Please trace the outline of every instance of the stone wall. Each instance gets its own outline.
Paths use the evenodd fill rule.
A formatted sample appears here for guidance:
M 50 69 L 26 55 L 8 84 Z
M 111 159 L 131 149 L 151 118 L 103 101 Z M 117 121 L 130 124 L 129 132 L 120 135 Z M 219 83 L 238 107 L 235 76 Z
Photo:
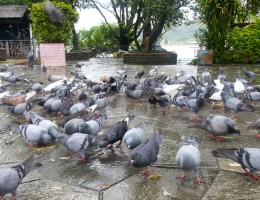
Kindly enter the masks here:
M 65 54 L 66 60 L 87 60 L 92 57 L 92 56 L 91 52 L 69 52 Z
M 145 64 L 150 65 L 148 64 L 155 65 L 176 65 L 177 63 L 177 55 L 176 53 L 168 52 L 161 52 L 159 53 L 124 53 L 123 56 L 123 61 L 124 63 L 133 64 Z

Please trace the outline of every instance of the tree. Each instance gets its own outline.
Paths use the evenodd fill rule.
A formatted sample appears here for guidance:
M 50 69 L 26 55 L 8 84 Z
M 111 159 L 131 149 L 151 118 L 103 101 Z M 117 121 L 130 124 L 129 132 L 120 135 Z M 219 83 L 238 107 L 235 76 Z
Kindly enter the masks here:
M 243 23 L 248 22 L 251 20 L 251 16 L 259 14 L 260 10 L 260 1 L 258 0 L 239 0 L 239 7 L 238 7 L 236 20 Z
M 72 27 L 74 23 L 78 20 L 78 13 L 74 10 L 73 10 L 71 6 L 62 2 L 53 2 L 54 6 L 61 10 L 62 14 L 62 20 L 55 19 L 55 17 L 51 16 L 46 13 L 46 9 L 44 8 L 45 4 L 43 3 L 39 3 L 33 4 L 31 8 L 29 9 L 30 11 L 30 17 L 32 21 L 32 32 L 38 43 L 53 42 L 61 42 L 66 44 L 64 45 L 68 44 L 71 38 L 72 32 Z
M 204 39 L 207 48 L 212 50 L 214 55 L 214 61 L 217 62 L 221 61 L 222 55 L 225 51 L 225 46 L 226 38 L 230 28 L 230 25 L 234 23 L 236 17 L 236 13 L 239 5 L 237 0 L 223 0 L 219 1 L 211 0 L 196 0 L 198 4 L 197 10 L 200 14 L 199 18 L 202 23 L 206 25 L 206 29 L 202 29 L 196 34 L 201 38 L 199 39 Z
M 191 0 L 127 0 L 110 0 L 110 3 L 106 5 L 94 0 L 90 0 L 90 5 L 98 10 L 104 19 L 106 23 L 108 23 L 106 18 L 102 11 L 103 9 L 108 11 L 112 13 L 116 19 L 119 27 L 119 35 L 117 36 L 120 43 L 120 48 L 124 50 L 128 50 L 130 45 L 134 40 L 138 49 L 144 51 L 151 50 L 153 45 L 161 35 L 164 28 L 168 28 L 180 24 L 185 17 L 185 12 L 182 8 L 188 5 Z M 143 36 L 141 44 L 138 39 L 142 32 Z
M 103 48 L 107 48 L 107 47 L 111 48 L 116 49 L 118 50 L 119 46 L 119 42 L 115 36 L 114 33 L 119 31 L 118 28 L 118 26 L 114 24 L 110 24 L 102 23 L 101 25 L 92 27 L 88 30 L 86 30 L 84 29 L 79 31 L 79 43 L 80 49 L 89 48 L 91 49 L 92 48 L 98 47 L 102 49 Z

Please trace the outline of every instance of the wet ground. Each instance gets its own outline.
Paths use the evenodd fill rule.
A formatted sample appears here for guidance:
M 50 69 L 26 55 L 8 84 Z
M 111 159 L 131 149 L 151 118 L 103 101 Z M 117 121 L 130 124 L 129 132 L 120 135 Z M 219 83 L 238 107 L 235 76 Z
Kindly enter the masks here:
M 29 174 L 19 187 L 17 193 L 17 199 L 26 200 L 58 199 L 75 200 L 88 199 L 99 200 L 128 200 L 145 199 L 149 200 L 158 199 L 163 200 L 214 199 L 260 199 L 260 182 L 251 179 L 243 175 L 240 167 L 230 160 L 222 159 L 215 159 L 211 154 L 211 150 L 217 148 L 248 147 L 260 147 L 260 139 L 255 137 L 258 131 L 247 131 L 246 126 L 260 117 L 260 109 L 258 105 L 256 112 L 252 113 L 240 112 L 237 117 L 237 123 L 242 135 L 236 135 L 224 142 L 217 142 L 209 138 L 207 132 L 199 129 L 188 128 L 191 113 L 187 112 L 181 113 L 175 108 L 168 114 L 164 113 L 159 106 L 150 106 L 146 98 L 142 99 L 141 103 L 135 105 L 132 99 L 126 98 L 121 89 L 118 99 L 108 106 L 105 112 L 108 118 L 103 127 L 103 129 L 120 121 L 130 114 L 134 114 L 136 118 L 130 123 L 130 128 L 144 120 L 150 122 L 146 137 L 150 136 L 154 127 L 163 129 L 165 136 L 161 146 L 158 161 L 152 166 L 157 168 L 159 178 L 155 180 L 151 177 L 143 177 L 139 176 L 140 169 L 133 168 L 130 163 L 129 152 L 124 145 L 114 150 L 104 150 L 94 155 L 90 155 L 86 162 L 78 161 L 74 154 L 62 146 L 57 144 L 42 148 L 31 149 L 20 135 L 7 129 L 6 125 L 13 120 L 23 120 L 7 111 L 7 106 L 0 106 L 0 167 L 11 166 L 19 162 L 31 154 L 35 154 L 43 164 L 42 168 Z M 175 155 L 186 137 L 192 135 L 198 137 L 202 163 L 199 170 L 199 176 L 206 182 L 201 185 L 194 184 L 194 172 L 190 172 L 186 181 L 179 181 L 176 177 L 180 172 L 175 163 Z M 129 82 L 134 80 L 134 74 L 136 70 L 144 69 L 146 73 L 155 66 L 129 65 L 123 64 L 121 59 L 103 58 L 87 60 L 82 70 L 89 79 L 97 82 L 103 75 L 114 75 L 119 70 L 126 70 Z M 185 76 L 200 74 L 206 67 L 188 66 L 180 63 L 174 66 L 170 65 L 159 66 L 159 73 L 172 76 L 181 70 L 186 72 Z M 43 75 L 40 70 L 40 66 L 36 66 L 33 71 L 26 69 L 24 65 L 16 65 L 10 64 L 17 75 L 36 81 L 43 81 L 46 85 L 50 83 L 47 79 L 47 75 Z M 73 76 L 68 72 L 74 71 L 76 62 L 68 62 L 66 68 L 58 68 L 48 69 L 48 73 L 55 74 L 65 74 L 69 77 Z M 230 111 L 221 112 L 220 108 L 211 109 L 208 102 L 206 107 L 201 110 L 199 114 L 205 116 L 215 113 L 230 116 Z M 227 75 L 230 81 L 235 80 L 234 72 L 241 70 L 243 66 L 225 66 Z M 57 118 L 47 115 L 41 111 L 39 105 L 32 109 L 57 123 Z M 217 70 L 219 66 L 209 67 L 213 77 L 217 77 Z M 20 88 L 29 88 L 29 86 L 17 85 L 11 87 L 11 91 Z M 249 69 L 259 72 L 259 66 L 248 66 Z M 260 77 L 252 83 L 260 85 Z M 11 199 L 9 195 L 7 199 Z

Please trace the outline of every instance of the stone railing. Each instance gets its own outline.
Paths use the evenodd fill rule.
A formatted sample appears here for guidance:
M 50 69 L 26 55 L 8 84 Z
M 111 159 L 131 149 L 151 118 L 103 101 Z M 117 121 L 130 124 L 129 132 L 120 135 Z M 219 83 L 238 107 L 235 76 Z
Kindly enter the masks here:
M 177 54 L 172 52 L 168 52 L 144 53 L 130 53 L 128 52 L 123 54 L 123 61 L 124 63 L 133 64 L 145 64 L 150 65 L 148 64 L 155 65 L 176 65 L 177 63 Z
M 87 60 L 92 57 L 92 53 L 90 52 L 68 52 L 65 54 L 66 60 Z

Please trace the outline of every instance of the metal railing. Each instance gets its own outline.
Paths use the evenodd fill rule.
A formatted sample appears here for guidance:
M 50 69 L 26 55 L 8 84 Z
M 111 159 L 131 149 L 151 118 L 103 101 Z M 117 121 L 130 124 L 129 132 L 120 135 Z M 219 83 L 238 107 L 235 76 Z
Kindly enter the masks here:
M 7 58 L 10 59 L 22 59 L 27 58 L 30 51 L 34 49 L 35 46 L 32 40 L 0 40 L 0 48 L 5 49 L 6 49 Z

